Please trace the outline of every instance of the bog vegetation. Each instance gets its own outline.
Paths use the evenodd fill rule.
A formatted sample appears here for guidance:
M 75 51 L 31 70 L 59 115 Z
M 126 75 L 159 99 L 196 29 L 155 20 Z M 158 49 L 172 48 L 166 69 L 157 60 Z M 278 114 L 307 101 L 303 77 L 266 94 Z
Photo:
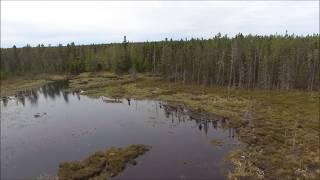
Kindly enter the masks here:
M 54 47 L 41 45 L 35 47 L 27 46 L 20 48 L 15 47 L 11 48 L 1 49 L 1 78 L 19 75 L 49 73 L 77 74 L 83 72 L 105 70 L 110 70 L 116 73 L 122 73 L 149 72 L 160 75 L 164 78 L 176 83 L 187 84 L 193 84 L 210 86 L 214 85 L 245 88 L 286 89 L 301 89 L 318 90 L 320 86 L 319 81 L 319 34 L 305 36 L 285 35 L 256 36 L 239 34 L 234 37 L 222 36 L 218 34 L 211 39 L 167 40 L 156 42 L 143 42 L 129 43 L 125 37 L 123 43 L 80 45 L 71 43 L 66 46 L 59 45 Z

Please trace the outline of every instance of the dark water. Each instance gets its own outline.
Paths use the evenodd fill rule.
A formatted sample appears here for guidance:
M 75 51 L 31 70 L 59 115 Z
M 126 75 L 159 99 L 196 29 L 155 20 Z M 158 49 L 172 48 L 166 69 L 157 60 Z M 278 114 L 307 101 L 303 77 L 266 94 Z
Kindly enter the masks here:
M 82 160 L 94 152 L 112 147 L 124 147 L 131 144 L 144 144 L 152 146 L 152 150 L 137 159 L 137 166 L 128 165 L 124 172 L 114 179 L 122 179 L 134 178 L 139 179 L 159 178 L 164 179 L 194 179 L 207 178 L 224 179 L 230 167 L 225 161 L 225 157 L 231 149 L 236 148 L 237 140 L 232 129 L 228 129 L 223 121 L 217 121 L 195 120 L 183 113 L 165 108 L 162 102 L 152 101 L 141 101 L 131 100 L 130 102 L 125 99 L 122 103 L 105 103 L 101 98 L 95 99 L 75 93 L 63 93 L 63 84 L 58 83 L 46 86 L 40 89 L 29 92 L 24 96 L 10 100 L 2 100 L 1 105 L 1 179 L 32 179 L 44 175 L 53 176 L 57 174 L 59 161 L 69 160 Z M 215 146 L 210 143 L 211 139 L 223 140 L 223 146 Z M 34 117 L 37 113 L 39 117 Z

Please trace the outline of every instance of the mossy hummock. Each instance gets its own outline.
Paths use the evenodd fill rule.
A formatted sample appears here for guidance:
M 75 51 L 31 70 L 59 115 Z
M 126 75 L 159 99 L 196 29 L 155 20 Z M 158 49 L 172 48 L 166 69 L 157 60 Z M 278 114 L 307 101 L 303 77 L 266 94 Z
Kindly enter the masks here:
M 111 148 L 105 151 L 99 151 L 90 156 L 82 161 L 72 161 L 64 162 L 60 163 L 59 167 L 58 178 L 60 180 L 71 180 L 94 179 L 107 179 L 115 176 L 122 172 L 125 168 L 128 163 L 135 165 L 136 163 L 135 159 L 139 156 L 150 150 L 151 147 L 144 145 L 138 144 L 140 145 L 131 145 L 125 148 Z

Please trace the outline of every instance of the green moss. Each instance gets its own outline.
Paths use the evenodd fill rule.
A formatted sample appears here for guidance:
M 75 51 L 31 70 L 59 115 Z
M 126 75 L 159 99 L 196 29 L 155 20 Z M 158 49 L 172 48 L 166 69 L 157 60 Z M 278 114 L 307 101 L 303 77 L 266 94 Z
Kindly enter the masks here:
M 131 145 L 125 148 L 112 148 L 106 151 L 100 151 L 95 153 L 82 161 L 76 161 L 62 162 L 59 166 L 58 179 L 63 180 L 89 179 L 107 179 L 116 176 L 125 169 L 127 163 L 133 164 L 137 164 L 134 160 L 139 156 L 144 154 L 146 151 L 150 150 L 150 147 L 145 145 Z

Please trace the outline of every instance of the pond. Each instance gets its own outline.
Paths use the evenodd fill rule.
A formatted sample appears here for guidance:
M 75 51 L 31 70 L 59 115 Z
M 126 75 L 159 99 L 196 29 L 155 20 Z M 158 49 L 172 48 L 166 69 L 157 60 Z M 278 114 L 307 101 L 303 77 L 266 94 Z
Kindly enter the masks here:
M 66 83 L 52 83 L 37 89 L 19 94 L 19 96 L 1 100 L 1 179 L 13 179 L 17 178 L 30 179 L 39 177 L 43 175 L 54 176 L 58 173 L 59 162 L 70 160 L 82 160 L 94 152 L 112 147 L 123 147 L 133 144 L 145 144 L 153 147 L 150 151 L 138 158 L 136 166 L 130 165 L 119 175 L 113 179 L 141 178 L 145 179 L 154 178 L 171 179 L 214 178 L 218 179 L 225 178 L 231 167 L 226 160 L 227 154 L 239 144 L 235 130 L 228 128 L 226 120 L 211 120 L 204 118 L 193 118 L 186 109 L 176 108 L 160 101 L 145 100 L 121 99 L 121 102 L 111 103 L 107 102 L 101 98 L 91 98 L 76 92 L 68 93 L 64 90 Z

